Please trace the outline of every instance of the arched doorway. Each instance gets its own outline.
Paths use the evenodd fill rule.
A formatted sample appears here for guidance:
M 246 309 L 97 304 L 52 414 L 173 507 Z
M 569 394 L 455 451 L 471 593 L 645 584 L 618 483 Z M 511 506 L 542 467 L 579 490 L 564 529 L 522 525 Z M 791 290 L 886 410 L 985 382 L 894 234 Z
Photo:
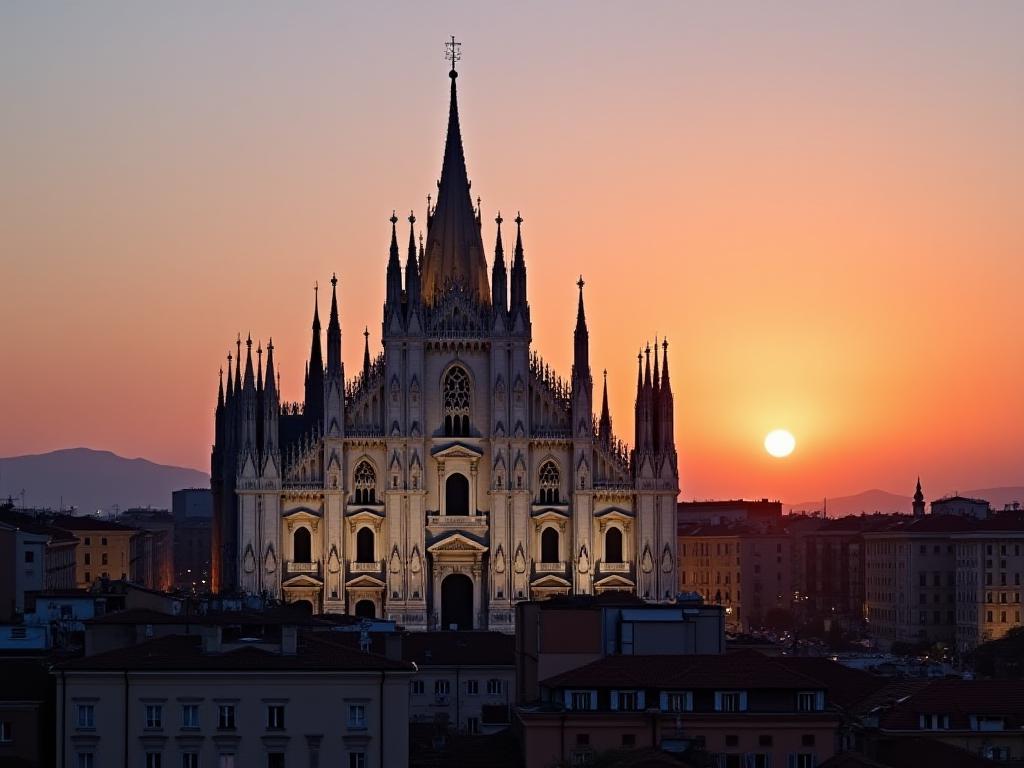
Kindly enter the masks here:
M 447 630 L 453 627 L 459 630 L 473 630 L 473 584 L 470 578 L 464 574 L 451 574 L 442 581 L 441 588 L 441 621 L 442 629 Z
M 313 605 L 311 601 L 303 599 L 292 601 L 291 605 L 295 606 L 296 608 L 309 615 L 313 615 Z
M 293 538 L 293 561 L 300 563 L 311 563 L 311 536 L 309 530 L 304 527 L 299 527 L 295 532 Z
M 622 563 L 622 534 L 620 530 L 614 526 L 608 529 L 605 538 L 605 562 L 612 563 Z
M 360 563 L 371 563 L 375 561 L 374 550 L 374 533 L 369 527 L 363 527 L 358 531 L 356 539 L 356 561 Z
M 549 527 L 544 529 L 541 536 L 541 561 L 545 563 L 556 563 L 560 562 L 559 551 L 559 533 L 553 528 Z
M 354 612 L 357 617 L 370 619 L 375 618 L 375 606 L 373 601 L 364 599 L 365 600 L 359 600 L 355 605 Z
M 463 516 L 469 515 L 469 481 L 465 476 L 459 473 L 453 473 L 446 479 L 445 514 Z

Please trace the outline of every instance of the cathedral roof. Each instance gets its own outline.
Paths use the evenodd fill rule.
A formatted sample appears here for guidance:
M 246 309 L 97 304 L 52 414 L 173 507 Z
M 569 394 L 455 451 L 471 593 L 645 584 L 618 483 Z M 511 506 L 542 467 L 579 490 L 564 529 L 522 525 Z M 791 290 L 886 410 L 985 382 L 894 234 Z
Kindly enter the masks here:
M 425 303 L 431 306 L 449 283 L 460 283 L 482 304 L 490 304 L 490 294 L 484 250 L 479 224 L 470 196 L 470 186 L 461 136 L 458 111 L 456 84 L 457 73 L 454 68 L 450 71 L 451 82 L 450 109 L 445 149 L 436 205 L 428 219 L 426 252 L 421 269 L 422 296 Z

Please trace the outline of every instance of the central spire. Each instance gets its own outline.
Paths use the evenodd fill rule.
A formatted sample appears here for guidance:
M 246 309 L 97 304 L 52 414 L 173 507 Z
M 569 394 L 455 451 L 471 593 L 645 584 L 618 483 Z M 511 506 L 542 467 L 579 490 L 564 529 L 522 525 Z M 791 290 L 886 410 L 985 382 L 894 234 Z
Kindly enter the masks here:
M 445 148 L 436 204 L 429 219 L 425 257 L 421 266 L 421 289 L 425 304 L 432 305 L 449 284 L 460 283 L 482 304 L 490 304 L 490 291 L 487 278 L 484 250 L 476 213 L 470 195 L 470 186 L 463 146 L 458 112 L 455 63 L 460 56 L 455 39 L 447 45 L 452 65 L 449 75 L 451 80 L 449 116 Z

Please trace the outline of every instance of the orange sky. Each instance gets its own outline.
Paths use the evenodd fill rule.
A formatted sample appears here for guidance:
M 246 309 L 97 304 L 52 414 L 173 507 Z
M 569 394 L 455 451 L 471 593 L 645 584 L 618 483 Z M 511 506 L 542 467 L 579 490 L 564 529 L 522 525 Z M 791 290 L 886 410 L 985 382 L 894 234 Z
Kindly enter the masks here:
M 565 375 L 570 370 L 576 275 L 584 273 L 594 369 L 608 368 L 615 430 L 630 438 L 636 350 L 655 333 L 669 337 L 684 498 L 768 496 L 797 501 L 879 487 L 909 493 L 919 472 L 929 495 L 987 485 L 1022 484 L 1024 345 L 1021 340 L 1024 146 L 1024 5 L 947 3 L 766 5 L 529 3 L 507 10 L 446 3 L 389 8 L 234 4 L 168 6 L 7 4 L 0 8 L 0 256 L 1 456 L 86 445 L 164 462 L 207 468 L 217 370 L 237 331 L 274 339 L 286 397 L 299 397 L 314 283 L 340 274 L 345 364 L 358 366 L 364 323 L 378 342 L 391 210 L 420 214 L 440 170 L 448 87 L 442 42 L 453 32 L 464 42 L 459 102 L 470 175 L 486 209 L 485 243 L 493 243 L 493 212 L 522 210 L 536 348 Z M 798 451 L 781 462 L 763 453 L 762 436 L 779 425 L 795 432 Z

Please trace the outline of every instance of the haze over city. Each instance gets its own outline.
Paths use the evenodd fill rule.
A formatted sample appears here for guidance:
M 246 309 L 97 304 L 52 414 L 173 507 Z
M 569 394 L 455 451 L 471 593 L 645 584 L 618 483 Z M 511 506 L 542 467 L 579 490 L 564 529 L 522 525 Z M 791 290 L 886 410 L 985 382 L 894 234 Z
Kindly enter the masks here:
M 1021 5 L 924 3 L 773 7 L 532 5 L 508 13 L 471 4 L 387 7 L 193 5 L 172 10 L 101 3 L 79 6 L 6 5 L 0 12 L 0 142 L 5 148 L 0 217 L 4 367 L 0 456 L 83 445 L 208 471 L 218 370 L 238 333 L 273 342 L 285 400 L 301 399 L 315 282 L 338 274 L 344 362 L 350 375 L 362 364 L 364 324 L 377 351 L 392 210 L 421 217 L 440 170 L 448 89 L 442 43 L 454 30 L 464 44 L 459 81 L 462 126 L 472 193 L 482 197 L 484 242 L 490 251 L 498 210 L 509 221 L 522 211 L 535 347 L 565 377 L 571 369 L 578 275 L 585 277 L 594 384 L 606 367 L 615 431 L 631 436 L 638 344 L 669 338 L 682 498 L 768 496 L 794 501 L 879 487 L 909 495 L 918 474 L 933 491 L 1019 484 L 1024 414 L 1019 298 L 1022 279 L 1024 60 Z M 796 450 L 781 459 L 765 452 L 764 435 L 780 427 L 795 435 Z

